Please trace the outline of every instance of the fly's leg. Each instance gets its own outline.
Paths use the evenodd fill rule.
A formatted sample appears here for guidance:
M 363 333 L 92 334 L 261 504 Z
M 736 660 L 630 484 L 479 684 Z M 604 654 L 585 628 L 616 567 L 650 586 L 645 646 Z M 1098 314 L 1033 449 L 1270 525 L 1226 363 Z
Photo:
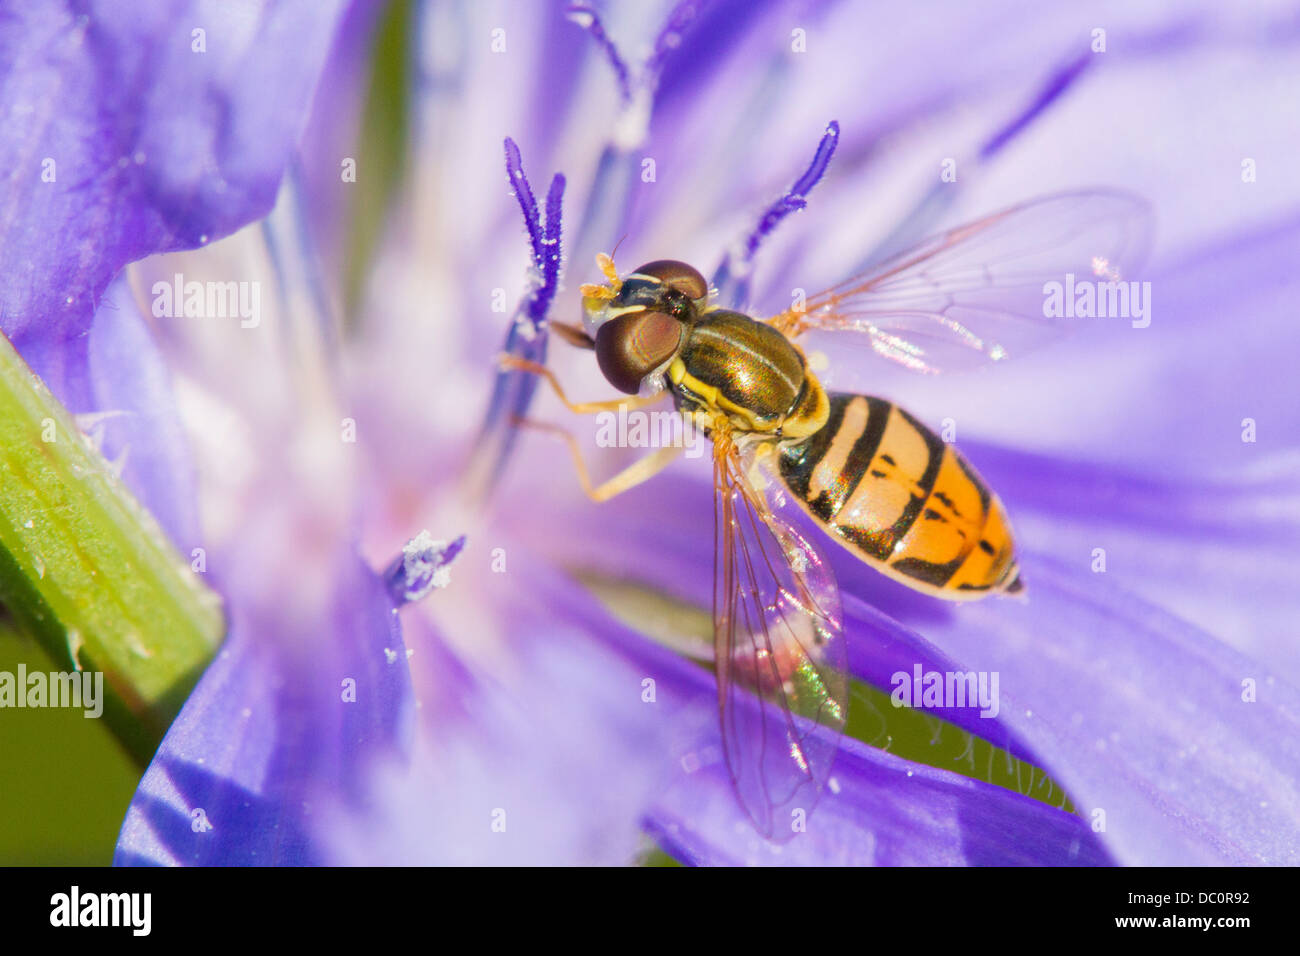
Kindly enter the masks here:
M 569 400 L 554 373 L 541 364 L 509 355 L 502 355 L 499 360 L 500 368 L 527 372 L 543 377 L 549 384 L 564 405 L 576 414 L 595 414 L 621 410 L 633 410 L 646 407 L 660 400 L 664 393 L 660 393 L 652 396 L 629 396 L 608 401 L 576 403 Z
M 525 418 L 515 418 L 514 423 L 519 426 L 549 433 L 563 440 L 568 446 L 579 482 L 584 492 L 595 502 L 603 502 L 636 486 L 653 477 L 669 465 L 685 450 L 685 446 L 674 446 L 664 447 L 638 460 L 599 485 L 593 486 L 577 440 L 571 431 L 556 425 Z
M 593 501 L 603 502 L 648 480 L 672 463 L 684 451 L 685 445 L 661 448 L 634 463 L 599 485 L 593 485 L 578 443 L 572 432 L 559 426 L 525 418 L 514 418 L 514 424 L 549 433 L 562 439 L 567 444 L 579 482 L 584 491 Z M 607 401 L 576 403 L 569 400 L 554 373 L 541 364 L 509 355 L 502 355 L 499 362 L 502 368 L 527 372 L 544 378 L 560 400 L 569 410 L 577 414 L 594 414 L 640 409 L 658 402 L 665 393 L 648 396 L 627 396 Z

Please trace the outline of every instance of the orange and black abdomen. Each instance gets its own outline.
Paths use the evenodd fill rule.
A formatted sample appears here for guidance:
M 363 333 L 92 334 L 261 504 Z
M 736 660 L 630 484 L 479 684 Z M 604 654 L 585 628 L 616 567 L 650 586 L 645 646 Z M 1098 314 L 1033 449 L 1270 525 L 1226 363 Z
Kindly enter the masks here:
M 830 416 L 824 428 L 802 442 L 782 444 L 778 458 L 781 477 L 803 506 L 841 542 L 883 572 L 909 586 L 940 597 L 957 600 L 975 598 L 993 592 L 1013 593 L 1022 590 L 1011 531 L 1002 504 L 958 452 L 897 405 L 874 397 L 834 393 L 830 396 Z

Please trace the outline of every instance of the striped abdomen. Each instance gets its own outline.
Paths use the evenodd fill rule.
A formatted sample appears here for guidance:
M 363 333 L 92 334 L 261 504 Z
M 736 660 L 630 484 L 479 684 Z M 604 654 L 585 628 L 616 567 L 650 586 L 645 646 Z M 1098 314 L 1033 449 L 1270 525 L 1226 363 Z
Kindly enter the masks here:
M 974 598 L 996 591 L 1012 593 L 1022 590 L 1010 529 L 1002 504 L 956 450 L 899 407 L 881 399 L 849 394 L 830 394 L 830 417 L 823 428 L 804 441 L 782 445 L 779 455 L 780 476 L 805 508 L 845 545 L 896 580 L 932 595 L 955 600 Z

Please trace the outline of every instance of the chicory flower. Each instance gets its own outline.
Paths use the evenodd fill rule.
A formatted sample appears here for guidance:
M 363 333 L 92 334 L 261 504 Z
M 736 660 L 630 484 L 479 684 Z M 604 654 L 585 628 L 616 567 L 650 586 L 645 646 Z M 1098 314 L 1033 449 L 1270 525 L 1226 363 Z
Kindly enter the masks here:
M 262 178 L 228 202 L 212 194 L 212 169 L 165 135 L 76 204 L 17 210 L 14 223 L 47 214 L 84 255 L 75 300 L 97 299 L 122 263 L 171 248 L 205 247 L 141 263 L 92 316 L 60 313 L 63 271 L 6 285 L 5 331 L 75 411 L 128 410 L 163 427 L 108 436 L 131 452 L 124 475 L 186 553 L 202 547 L 232 618 L 228 642 L 169 732 L 125 821 L 118 862 L 619 862 L 633 858 L 642 832 L 687 862 L 1100 863 L 1294 862 L 1298 813 L 1295 660 L 1280 636 L 1296 605 L 1285 575 L 1297 528 L 1293 404 L 1277 378 L 1290 331 L 1284 255 L 1294 244 L 1296 187 L 1283 177 L 1243 180 L 1244 161 L 1275 170 L 1294 144 L 1268 112 L 1277 75 L 1296 76 L 1297 51 L 1279 41 L 1262 68 L 1241 51 L 1269 32 L 1268 22 L 1220 23 L 1213 8 L 1137 18 L 1120 6 L 1098 12 L 1102 38 L 1062 12 L 943 7 L 942 21 L 833 4 L 800 6 L 683 3 L 656 13 L 428 4 L 420 8 L 409 172 L 348 331 L 330 317 L 346 290 L 320 270 L 318 252 L 343 245 L 318 210 L 339 208 L 346 157 L 304 145 L 270 219 L 219 244 L 211 240 L 263 214 L 303 117 L 292 92 L 309 89 L 318 57 L 263 52 L 262 62 L 293 77 L 274 112 L 280 134 L 228 153 Z M 1023 543 L 1031 600 L 952 608 L 900 589 L 828 545 L 844 597 L 854 677 L 887 691 L 897 671 L 980 671 L 1001 675 L 998 717 L 943 710 L 944 719 L 1043 769 L 1072 796 L 1076 815 L 970 776 L 917 764 L 849 737 L 808 831 L 779 846 L 757 837 L 735 804 L 717 744 L 710 674 L 646 636 L 663 602 L 621 621 L 600 598 L 614 581 L 675 599 L 666 630 L 685 635 L 708 606 L 712 571 L 709 476 L 693 461 L 601 507 L 576 495 L 562 448 L 502 429 L 515 412 L 552 414 L 532 380 L 496 375 L 498 349 L 546 358 L 546 319 L 576 317 L 576 278 L 626 233 L 620 262 L 669 257 L 726 268 L 727 286 L 762 315 L 938 228 L 1056 188 L 1100 183 L 1134 189 L 1152 200 L 1161 225 L 1150 274 L 1157 308 L 1149 328 L 1097 324 L 1058 349 L 983 375 L 921 383 L 872 366 L 846 369 L 931 422 L 952 419 L 964 448 L 1007 503 Z M 397 611 L 394 556 L 425 527 L 445 543 L 467 536 L 447 586 Z M 157 284 L 182 281 L 258 283 L 260 314 L 216 319 L 157 313 Z M 144 81 L 98 115 L 106 139 L 194 120 L 191 112 Z M 232 68 L 215 131 L 248 130 L 271 114 Z M 149 156 L 198 178 L 157 231 Z M 607 394 L 598 376 L 556 346 L 550 357 L 573 396 Z M 838 144 L 822 182 L 800 177 L 832 117 Z M 82 332 L 140 343 L 85 364 Z M 1193 82 L 1200 117 L 1234 133 L 1203 143 L 1183 106 Z M 115 209 L 126 239 L 104 242 L 86 209 Z M 333 21 L 284 4 L 265 26 L 297 12 L 328 38 Z M 308 144 L 334 142 L 318 96 Z M 325 87 L 354 70 L 341 36 Z M 529 198 L 540 171 L 560 171 L 545 199 Z M 57 69 L 94 68 L 90 43 Z M 160 17 L 148 38 L 161 43 L 177 23 Z M 1269 437 L 1242 442 L 1247 418 Z M 516 198 L 531 232 L 521 243 Z

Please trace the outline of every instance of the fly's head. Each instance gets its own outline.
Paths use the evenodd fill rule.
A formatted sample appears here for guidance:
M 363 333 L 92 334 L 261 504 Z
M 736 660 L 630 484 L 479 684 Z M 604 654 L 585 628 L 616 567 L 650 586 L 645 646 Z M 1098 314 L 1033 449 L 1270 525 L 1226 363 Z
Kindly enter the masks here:
M 582 285 L 585 332 L 594 340 L 597 360 L 603 374 L 614 387 L 628 394 L 648 394 L 662 387 L 662 373 L 682 349 L 689 327 L 708 304 L 709 284 L 699 272 L 688 264 L 673 260 L 658 260 L 645 264 L 621 280 L 610 256 L 598 255 L 598 264 L 608 283 Z

